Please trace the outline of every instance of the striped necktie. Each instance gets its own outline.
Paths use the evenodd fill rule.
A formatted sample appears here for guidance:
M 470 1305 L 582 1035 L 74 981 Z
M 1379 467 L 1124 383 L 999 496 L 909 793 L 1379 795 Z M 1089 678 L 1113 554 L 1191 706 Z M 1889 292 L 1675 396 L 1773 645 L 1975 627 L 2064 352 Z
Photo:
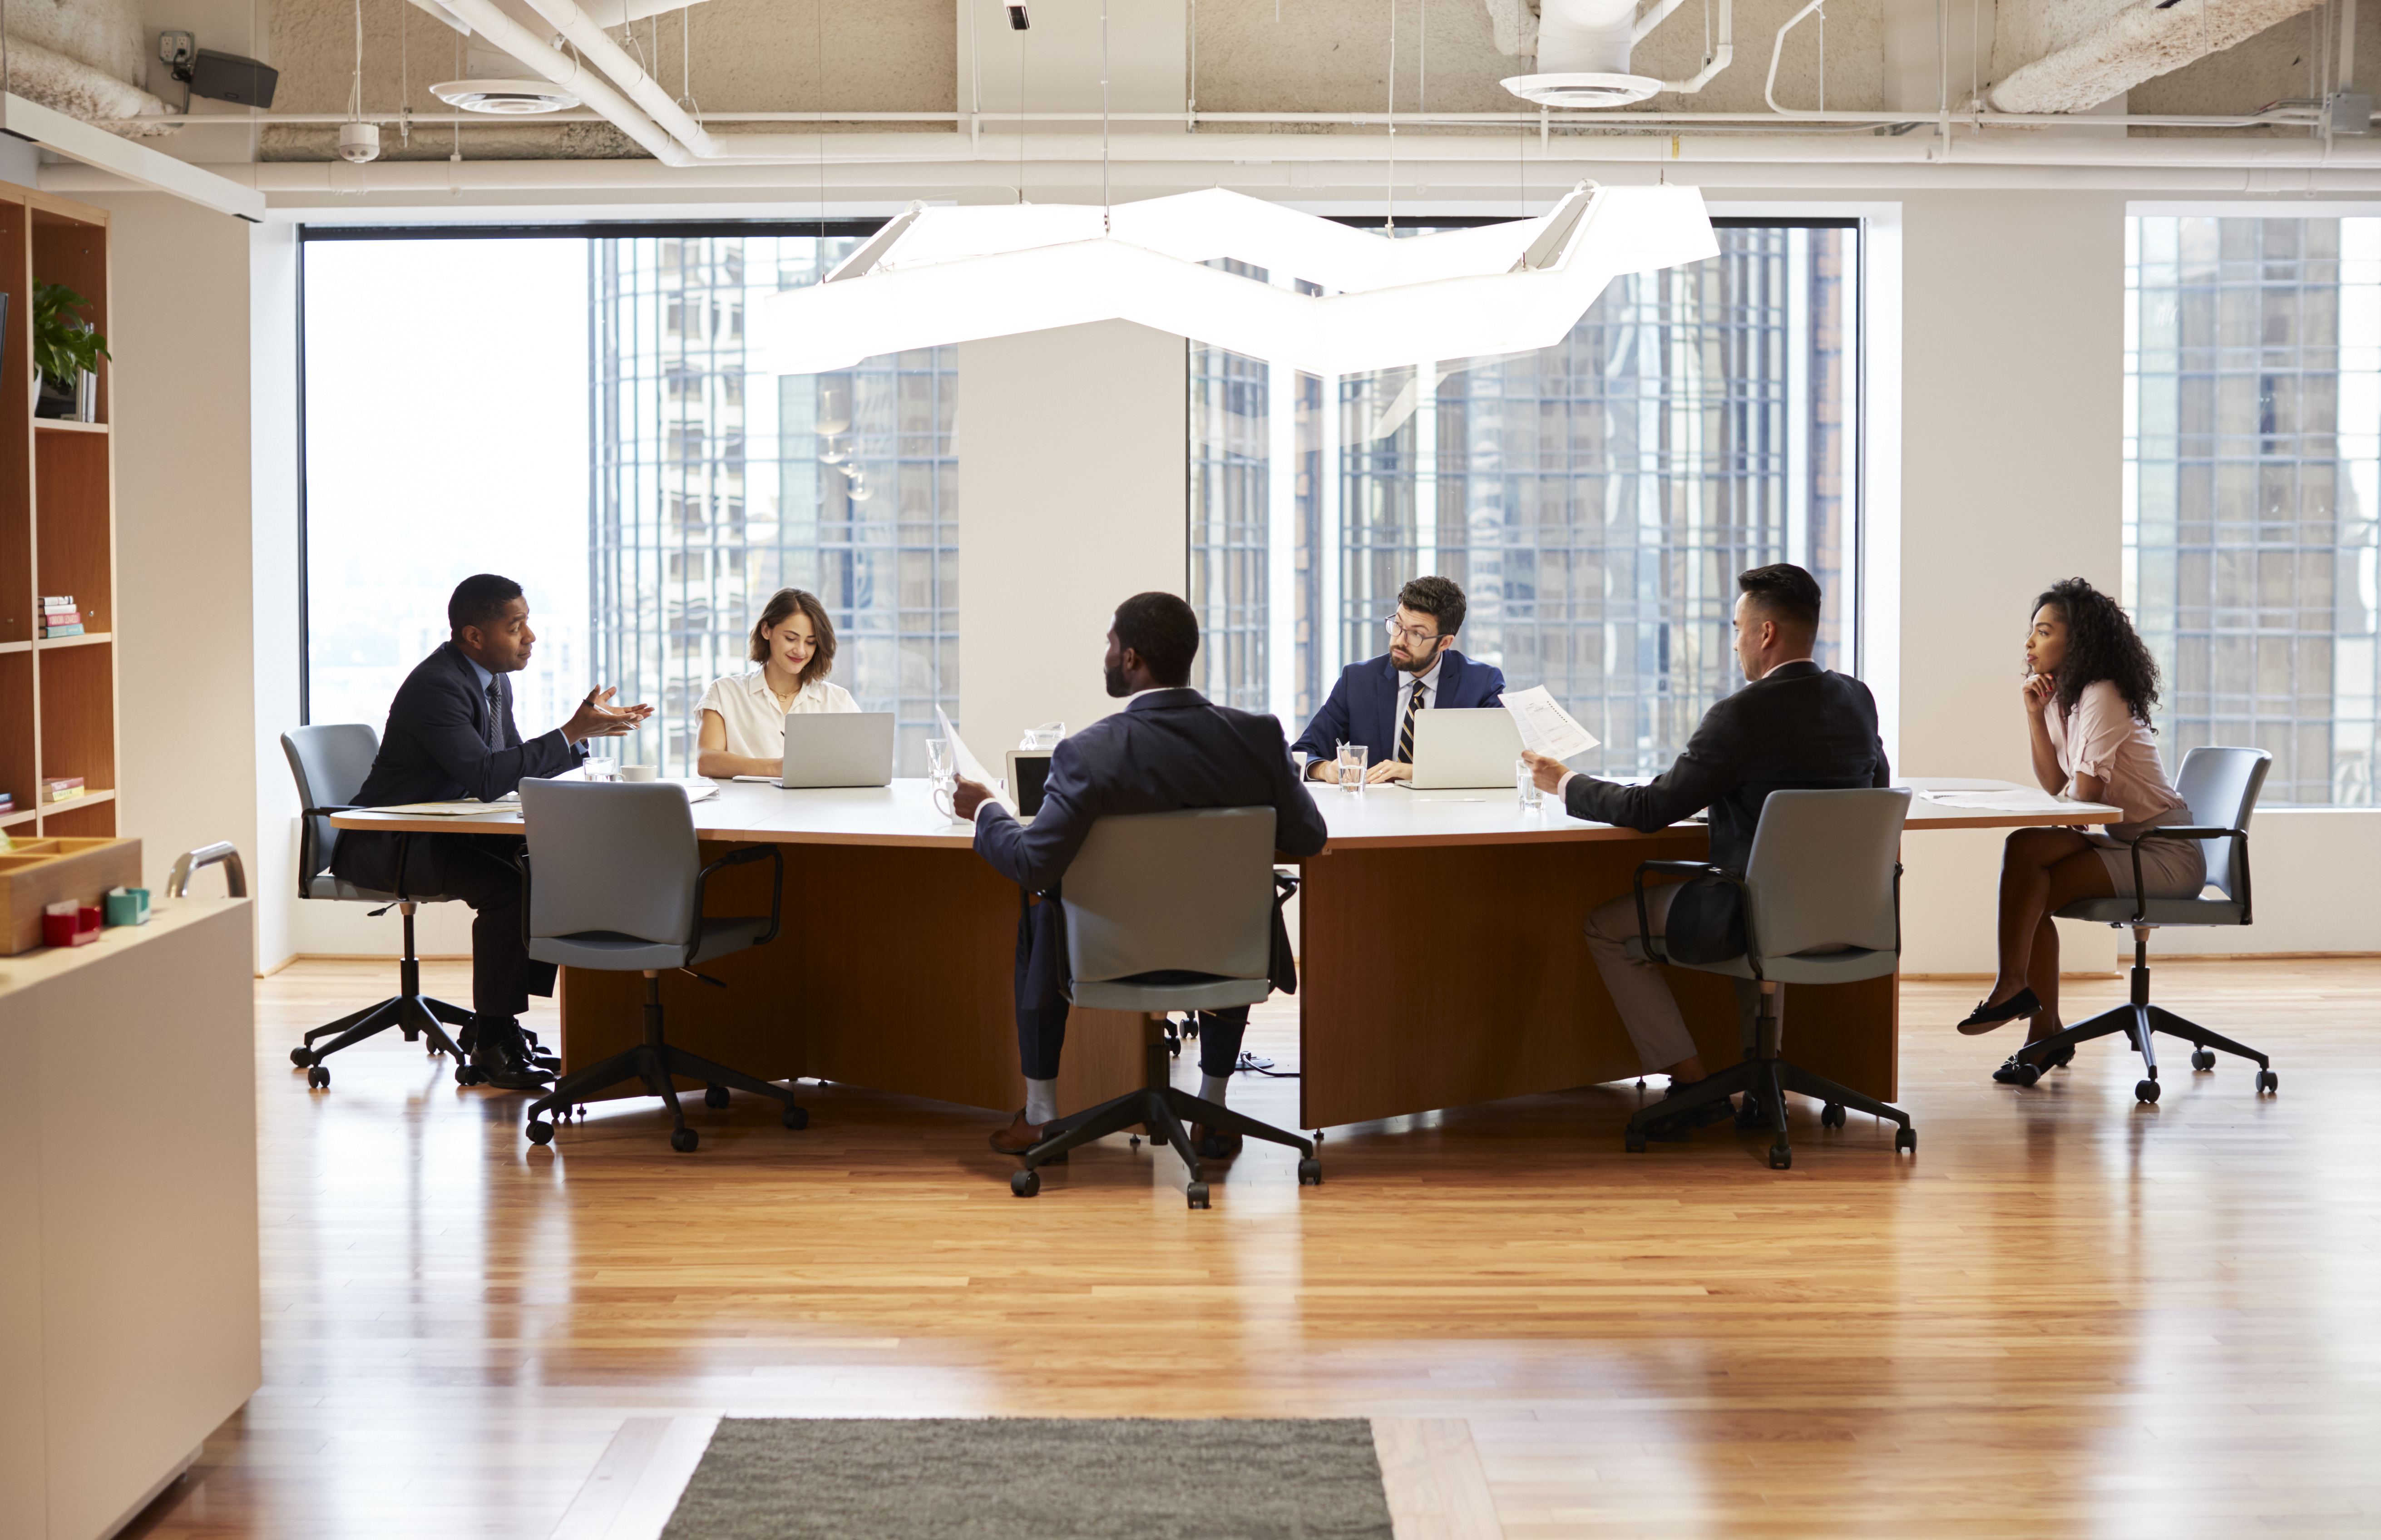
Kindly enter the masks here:
M 1397 762 L 1410 764 L 1412 761 L 1415 715 L 1427 706 L 1426 687 L 1421 678 L 1416 678 L 1413 682 L 1409 705 L 1399 735 L 1397 754 Z
M 501 677 L 491 678 L 486 690 L 489 713 L 485 741 L 490 749 L 500 750 L 504 747 L 503 715 L 504 710 Z

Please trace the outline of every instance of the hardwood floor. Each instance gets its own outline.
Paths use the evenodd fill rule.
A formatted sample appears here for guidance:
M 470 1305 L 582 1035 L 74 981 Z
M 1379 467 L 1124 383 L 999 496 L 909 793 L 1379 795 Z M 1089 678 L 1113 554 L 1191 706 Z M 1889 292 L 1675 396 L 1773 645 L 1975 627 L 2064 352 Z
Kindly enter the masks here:
M 390 1035 L 334 1058 L 332 1088 L 311 1094 L 285 1054 L 300 1031 L 386 991 L 390 967 L 305 962 L 258 984 L 267 1383 L 129 1534 L 149 1536 L 547 1536 L 627 1418 L 700 1414 L 1355 1415 L 1467 1420 L 1508 1536 L 2381 1534 L 2380 1155 L 2366 1118 L 2381 1101 L 2381 959 L 2169 964 L 2156 973 L 2161 1002 L 2273 1055 L 2281 1092 L 2261 1100 L 2241 1060 L 2193 1076 L 2182 1048 L 2164 1054 L 2165 1099 L 2135 1105 L 2136 1060 L 2108 1041 L 2026 1093 L 1987 1082 L 2017 1032 L 1972 1041 L 1949 1032 L 1974 984 L 1904 985 L 1903 1099 L 1920 1131 L 1914 1159 L 1866 1118 L 1831 1134 L 1798 1104 L 1794 1169 L 1768 1171 L 1762 1140 L 1718 1130 L 1628 1156 L 1618 1129 L 1642 1094 L 1627 1082 L 1330 1131 L 1324 1188 L 1298 1189 L 1288 1155 L 1252 1145 L 1203 1214 L 1185 1210 L 1173 1157 L 1111 1141 L 1047 1173 L 1040 1199 L 1011 1199 L 986 1114 L 835 1086 L 805 1087 L 811 1127 L 786 1132 L 756 1098 L 690 1111 L 702 1148 L 676 1155 L 650 1102 L 597 1108 L 544 1151 L 520 1138 L 519 1096 L 457 1089 L 446 1066 Z M 1280 1122 L 1294 1117 L 1295 1082 L 1238 1077 L 1234 1104 Z M 1260 1014 L 1249 1046 L 1296 1068 L 1287 1009 Z M 2122 997 L 2118 981 L 2074 984 L 2074 1016 Z M 432 989 L 466 996 L 463 968 L 431 964 Z

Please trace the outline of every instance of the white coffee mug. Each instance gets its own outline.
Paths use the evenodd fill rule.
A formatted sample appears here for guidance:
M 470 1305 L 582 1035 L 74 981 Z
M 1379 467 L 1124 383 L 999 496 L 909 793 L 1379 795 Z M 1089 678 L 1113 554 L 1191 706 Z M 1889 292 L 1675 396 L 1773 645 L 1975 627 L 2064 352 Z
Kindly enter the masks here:
M 650 782 L 657 779 L 657 767 L 652 764 L 628 764 L 620 766 L 619 774 L 622 780 L 629 782 Z

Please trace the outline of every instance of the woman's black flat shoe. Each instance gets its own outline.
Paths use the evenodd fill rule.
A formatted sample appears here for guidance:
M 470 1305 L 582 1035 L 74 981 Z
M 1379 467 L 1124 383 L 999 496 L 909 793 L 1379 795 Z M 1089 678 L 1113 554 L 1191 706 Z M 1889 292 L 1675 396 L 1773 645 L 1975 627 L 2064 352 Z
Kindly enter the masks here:
M 2028 987 L 1998 1005 L 1981 1004 L 1957 1026 L 1962 1034 L 1975 1035 L 1991 1031 L 2010 1021 L 2035 1014 L 2043 1008 L 2032 988 Z
M 1997 1083 L 2030 1087 L 2051 1069 L 2063 1068 L 2070 1064 L 2074 1057 L 2074 1046 L 2070 1043 L 2045 1062 L 2035 1064 L 2024 1062 L 2021 1057 L 2023 1050 L 2009 1057 L 2000 1068 L 1993 1071 L 1992 1078 Z

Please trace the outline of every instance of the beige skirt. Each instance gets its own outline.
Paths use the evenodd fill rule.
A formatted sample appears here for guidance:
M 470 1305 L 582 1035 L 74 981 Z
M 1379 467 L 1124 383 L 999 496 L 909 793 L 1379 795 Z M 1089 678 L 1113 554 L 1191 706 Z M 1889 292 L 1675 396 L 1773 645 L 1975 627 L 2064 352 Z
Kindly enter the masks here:
M 2200 896 L 2207 880 L 2204 849 L 2199 840 L 2155 837 L 2155 833 L 2140 841 L 2140 868 L 2149 898 L 2194 898 Z M 2133 847 L 2105 833 L 2085 834 L 2107 870 L 2116 896 L 2135 898 Z

